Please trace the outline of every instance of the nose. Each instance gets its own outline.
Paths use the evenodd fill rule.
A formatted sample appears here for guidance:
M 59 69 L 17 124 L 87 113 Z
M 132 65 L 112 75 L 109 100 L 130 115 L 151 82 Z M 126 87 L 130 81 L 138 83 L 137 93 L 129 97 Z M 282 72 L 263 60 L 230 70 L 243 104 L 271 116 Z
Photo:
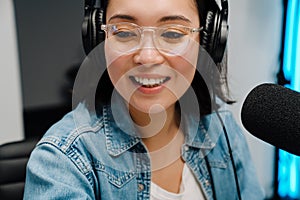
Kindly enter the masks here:
M 158 50 L 155 45 L 154 40 L 155 38 L 153 37 L 154 33 L 153 31 L 147 31 L 148 34 L 147 35 L 145 29 L 143 35 L 141 38 L 141 43 L 139 48 L 135 54 L 134 57 L 134 61 L 135 63 L 144 65 L 146 64 L 150 65 L 154 64 L 161 64 L 164 62 L 164 58 L 163 56 Z

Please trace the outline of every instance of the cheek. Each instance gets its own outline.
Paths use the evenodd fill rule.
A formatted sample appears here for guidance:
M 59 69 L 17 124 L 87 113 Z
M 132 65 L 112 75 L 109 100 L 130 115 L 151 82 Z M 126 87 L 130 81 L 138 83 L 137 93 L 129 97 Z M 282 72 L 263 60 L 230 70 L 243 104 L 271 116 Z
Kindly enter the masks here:
M 172 58 L 169 63 L 172 68 L 174 71 L 174 78 L 172 82 L 168 85 L 168 89 L 175 95 L 177 99 L 180 99 L 181 97 L 187 90 L 191 85 L 192 81 L 193 80 L 196 68 L 192 64 L 188 62 L 184 59 L 180 58 Z
M 187 52 L 184 54 L 176 61 L 175 66 L 177 66 L 176 70 L 177 70 L 191 83 L 193 79 L 197 66 L 198 57 L 199 49 L 199 43 L 196 41 L 194 41 L 191 45 Z
M 115 86 L 118 81 L 121 80 L 122 76 L 124 76 L 129 69 L 130 68 L 126 66 L 129 66 L 130 58 L 127 56 L 122 55 L 118 54 L 106 47 L 105 48 L 105 53 L 107 69 L 108 73 L 113 84 Z
M 122 63 L 117 61 L 115 61 L 113 62 L 108 65 L 107 66 L 107 70 L 110 78 L 114 86 L 116 86 L 117 83 L 126 72 L 121 66 L 122 66 Z
M 170 59 L 170 64 L 174 70 L 178 73 L 178 76 L 182 76 L 185 80 L 186 81 L 190 84 L 192 82 L 196 69 L 197 57 L 194 57 L 194 59 L 192 63 L 191 60 L 187 60 L 186 57 L 177 57 L 171 60 Z
M 185 85 L 185 90 L 190 86 L 194 77 L 196 69 L 194 66 L 189 63 L 187 63 L 183 61 L 183 62 L 176 62 L 177 68 L 174 69 L 180 74 L 178 75 L 185 79 L 180 82 L 183 82 L 184 80 L 185 83 L 186 84 L 180 83 L 183 87 Z M 181 78 L 181 77 L 179 77 L 179 81 Z
M 114 60 L 108 65 L 107 64 L 107 69 L 109 77 L 115 89 L 120 93 L 122 97 L 128 101 L 129 101 L 130 97 L 136 89 L 136 86 L 132 85 L 130 81 L 129 77 L 128 77 L 131 72 L 132 66 L 130 63 L 131 59 L 130 56 L 120 56 L 119 58 Z

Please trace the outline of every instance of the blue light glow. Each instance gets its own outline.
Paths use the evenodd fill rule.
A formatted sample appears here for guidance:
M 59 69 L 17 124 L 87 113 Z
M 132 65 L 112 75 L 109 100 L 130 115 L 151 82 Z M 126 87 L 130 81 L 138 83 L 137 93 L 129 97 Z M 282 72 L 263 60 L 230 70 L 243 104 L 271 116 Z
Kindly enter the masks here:
M 284 53 L 283 64 L 283 68 L 284 74 L 286 79 L 290 81 L 290 84 L 285 86 L 287 87 L 300 92 L 300 0 L 288 0 L 286 21 L 285 38 Z M 278 193 L 280 197 L 291 199 L 295 199 L 300 200 L 300 157 L 288 153 L 284 151 L 280 150 L 279 152 L 278 171 Z
M 298 8 L 296 12 L 297 16 L 295 16 L 297 20 L 295 22 L 295 29 L 294 33 L 295 37 L 295 50 L 294 48 L 295 54 L 295 64 L 293 76 L 291 80 L 292 80 L 291 86 L 293 87 L 291 88 L 299 92 L 300 92 L 300 1 L 298 1 Z
M 287 10 L 285 35 L 284 54 L 284 58 L 283 64 L 284 62 L 283 68 L 285 77 L 287 80 L 291 80 L 292 69 L 290 68 L 295 65 L 294 64 L 295 53 L 293 47 L 295 45 L 293 45 L 296 35 L 294 34 L 295 28 L 294 24 L 295 24 L 296 17 L 295 16 L 296 14 L 297 0 L 288 0 Z

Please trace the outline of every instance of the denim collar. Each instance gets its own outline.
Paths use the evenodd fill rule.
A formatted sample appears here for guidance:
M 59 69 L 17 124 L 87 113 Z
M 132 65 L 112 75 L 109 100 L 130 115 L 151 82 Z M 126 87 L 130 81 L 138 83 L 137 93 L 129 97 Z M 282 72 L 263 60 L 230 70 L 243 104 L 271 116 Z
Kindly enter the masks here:
M 134 122 L 133 122 L 129 113 L 128 108 L 123 98 L 116 92 L 112 95 L 111 104 L 103 106 L 103 113 L 104 129 L 106 137 L 106 146 L 109 154 L 113 156 L 117 156 L 123 153 L 141 141 L 142 140 L 138 137 L 137 130 L 134 126 Z
M 126 104 L 121 96 L 117 95 L 117 98 L 112 98 L 111 104 L 102 107 L 103 111 L 103 115 L 104 129 L 106 137 L 106 145 L 108 153 L 113 156 L 117 156 L 125 152 L 141 141 L 136 128 L 134 127 L 134 123 L 131 118 Z M 198 116 L 194 116 L 191 114 L 182 114 L 182 120 L 183 122 L 181 127 L 185 134 L 185 143 L 184 145 L 200 149 L 209 150 L 214 148 L 219 137 L 222 132 L 223 132 L 221 124 L 216 114 L 213 113 L 205 116 L 203 116 L 200 120 Z

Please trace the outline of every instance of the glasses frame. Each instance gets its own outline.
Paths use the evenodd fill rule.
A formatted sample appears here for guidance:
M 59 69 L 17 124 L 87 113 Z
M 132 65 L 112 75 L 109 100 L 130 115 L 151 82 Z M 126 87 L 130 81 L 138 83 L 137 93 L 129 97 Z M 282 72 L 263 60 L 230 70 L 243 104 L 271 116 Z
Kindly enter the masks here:
M 136 28 L 140 34 L 140 39 L 139 43 L 141 43 L 142 40 L 144 36 L 144 32 L 147 30 L 152 30 L 152 32 L 157 33 L 155 32 L 159 29 L 170 27 L 178 27 L 187 31 L 187 34 L 190 42 L 192 34 L 199 33 L 203 30 L 203 27 L 196 28 L 194 27 L 185 26 L 180 24 L 167 24 L 155 27 L 156 26 L 140 26 L 134 23 L 128 22 L 118 22 L 120 23 L 106 24 L 101 24 L 101 30 L 105 32 L 106 34 L 105 38 L 109 39 L 109 31 L 111 27 L 118 25 L 128 25 Z M 156 34 L 153 34 L 152 38 L 154 39 L 155 48 L 161 52 L 165 53 L 166 54 L 170 54 L 158 48 L 155 39 Z M 136 50 L 140 48 L 133 48 L 127 52 L 131 52 Z M 139 46 L 142 44 L 139 44 L 140 45 L 136 45 Z M 122 52 L 120 53 L 124 53 L 126 52 Z

